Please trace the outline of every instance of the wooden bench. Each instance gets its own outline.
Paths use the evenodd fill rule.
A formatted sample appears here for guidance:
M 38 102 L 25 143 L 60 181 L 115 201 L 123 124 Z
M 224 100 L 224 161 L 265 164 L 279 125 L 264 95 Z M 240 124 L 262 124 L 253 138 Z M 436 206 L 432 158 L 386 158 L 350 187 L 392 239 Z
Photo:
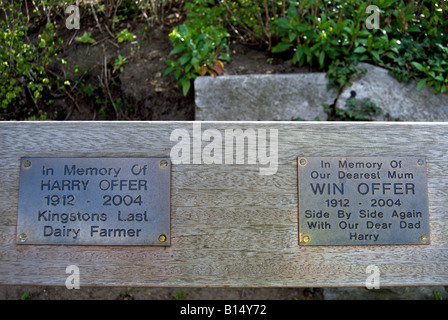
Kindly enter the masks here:
M 175 128 L 185 130 L 192 135 L 194 122 L 2 122 L 0 128 L 0 284 L 21 284 L 64 285 L 67 277 L 66 268 L 70 264 L 80 267 L 80 285 L 109 286 L 205 287 L 331 287 L 347 286 L 364 287 L 366 280 L 366 266 L 377 265 L 380 271 L 381 286 L 448 285 L 448 123 L 349 123 L 327 122 L 201 122 L 201 130 L 214 129 L 223 134 L 225 129 L 276 129 L 278 133 L 278 167 L 275 174 L 260 175 L 261 164 L 199 164 L 171 164 L 171 246 L 102 246 L 24 245 L 16 244 L 20 157 L 168 157 L 176 141 L 169 140 Z M 407 156 L 424 155 L 427 160 L 427 176 L 431 245 L 313 246 L 299 246 L 298 211 L 297 156 Z

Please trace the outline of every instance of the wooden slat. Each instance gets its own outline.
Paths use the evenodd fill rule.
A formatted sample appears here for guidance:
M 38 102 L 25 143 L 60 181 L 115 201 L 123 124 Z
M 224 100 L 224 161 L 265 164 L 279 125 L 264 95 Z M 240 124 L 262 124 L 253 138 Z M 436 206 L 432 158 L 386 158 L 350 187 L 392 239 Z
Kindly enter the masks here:
M 302 122 L 202 122 L 202 130 L 217 129 L 224 134 L 224 129 L 278 129 L 278 170 L 276 175 L 259 175 L 259 165 L 173 164 L 171 184 L 171 247 L 69 246 L 15 245 L 20 157 L 168 157 L 175 142 L 169 140 L 173 129 L 185 129 L 192 133 L 194 122 L 2 122 L 0 127 L 0 284 L 31 284 L 64 285 L 67 275 L 64 268 L 75 263 L 80 269 L 81 285 L 157 286 L 314 287 L 365 286 L 366 276 L 365 268 L 372 263 L 380 268 L 380 286 L 415 285 L 448 285 L 448 167 L 448 123 L 366 123 Z M 340 246 L 298 247 L 297 156 L 310 156 L 409 156 L 422 155 L 427 157 L 427 165 L 431 244 L 426 246 L 403 245 L 379 246 Z

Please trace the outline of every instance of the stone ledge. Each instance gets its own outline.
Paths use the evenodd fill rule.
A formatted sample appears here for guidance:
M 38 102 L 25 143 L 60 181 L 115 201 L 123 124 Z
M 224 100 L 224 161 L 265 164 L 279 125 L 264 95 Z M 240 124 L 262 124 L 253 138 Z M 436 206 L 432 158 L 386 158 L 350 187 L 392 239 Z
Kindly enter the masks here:
M 327 90 L 327 80 L 324 73 L 304 73 L 302 74 L 262 74 L 210 77 L 199 77 L 194 81 L 196 109 L 195 119 L 202 121 L 273 121 L 280 120 L 287 121 L 299 117 L 305 120 L 313 120 L 317 117 L 321 120 L 327 120 L 327 115 L 324 111 L 324 104 L 333 104 L 337 97 L 337 93 L 332 90 Z
M 426 87 L 419 91 L 415 90 L 417 84 L 414 80 L 410 83 L 401 83 L 396 79 L 389 75 L 386 69 L 365 63 L 360 63 L 359 67 L 367 69 L 367 73 L 352 81 L 352 86 L 344 88 L 337 101 L 336 108 L 342 109 L 346 109 L 346 100 L 354 96 L 358 101 L 362 101 L 368 98 L 382 109 L 382 113 L 371 120 L 383 121 L 388 120 L 411 121 L 448 121 L 448 94 L 434 94 L 433 88 Z
M 435 95 L 432 88 L 427 87 L 417 92 L 415 80 L 410 83 L 401 83 L 390 75 L 386 69 L 365 63 L 360 63 L 359 67 L 367 69 L 367 73 L 353 80 L 352 86 L 344 88 L 339 96 L 332 90 L 327 90 L 328 80 L 325 73 L 281 74 L 259 74 L 212 77 L 198 77 L 195 81 L 195 119 L 202 121 L 272 121 L 279 120 L 288 121 L 298 117 L 304 120 L 318 120 L 325 121 L 328 117 L 324 110 L 324 104 L 332 105 L 336 100 L 336 108 L 346 109 L 346 102 L 350 97 L 354 97 L 361 102 L 368 98 L 383 110 L 381 114 L 370 119 L 377 121 L 395 120 L 402 121 L 448 121 L 448 94 L 441 94 Z

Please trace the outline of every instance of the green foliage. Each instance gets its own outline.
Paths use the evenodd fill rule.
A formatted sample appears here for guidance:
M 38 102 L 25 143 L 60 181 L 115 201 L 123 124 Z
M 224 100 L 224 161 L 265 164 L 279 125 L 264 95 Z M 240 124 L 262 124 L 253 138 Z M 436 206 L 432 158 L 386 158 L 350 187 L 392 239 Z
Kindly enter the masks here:
M 434 300 L 438 301 L 447 300 L 448 300 L 447 298 L 444 298 L 444 296 L 442 292 L 438 291 L 433 290 L 435 291 L 433 291 L 434 295 Z
M 360 74 L 364 74 L 368 71 L 366 69 L 358 68 L 354 62 L 349 64 L 343 60 L 337 59 L 332 61 L 330 65 L 326 74 L 326 77 L 329 78 L 329 82 L 327 86 L 329 88 L 335 88 L 338 90 L 343 87 L 351 85 L 350 79 L 359 76 Z
M 416 42 L 410 35 L 401 41 L 396 55 L 393 59 L 395 63 L 391 74 L 395 76 L 399 80 L 408 82 L 412 79 L 419 80 L 416 89 L 419 90 L 426 86 L 433 87 L 435 93 L 446 93 L 448 90 L 448 44 L 437 40 L 443 40 L 437 37 L 436 41 L 429 38 L 425 38 L 420 42 Z
M 328 121 L 371 121 L 374 116 L 378 116 L 382 110 L 373 102 L 368 98 L 359 102 L 354 96 L 346 100 L 346 109 L 339 109 L 332 105 L 324 105 L 325 111 L 328 115 Z
M 192 80 L 200 75 L 222 75 L 225 62 L 230 60 L 228 43 L 230 38 L 244 44 L 255 44 L 275 54 L 267 60 L 272 64 L 277 53 L 288 58 L 296 65 L 327 72 L 329 86 L 338 90 L 350 84 L 351 79 L 363 72 L 357 65 L 363 61 L 387 68 L 391 74 L 401 81 L 417 80 L 416 90 L 431 86 L 435 93 L 446 93 L 448 89 L 448 2 L 441 0 L 334 0 L 330 1 L 308 0 L 295 1 L 291 0 L 268 1 L 264 0 L 172 0 L 106 0 L 90 2 L 80 2 L 83 24 L 90 22 L 89 26 L 115 36 L 118 43 L 132 41 L 135 37 L 128 29 L 124 29 L 123 22 L 132 19 L 132 24 L 142 22 L 150 29 L 162 24 L 183 22 L 172 30 L 170 37 L 173 47 L 165 74 L 173 73 L 185 96 L 190 90 Z M 62 1 L 56 0 L 18 1 L 0 0 L 0 119 L 13 119 L 17 117 L 28 119 L 45 119 L 49 116 L 40 108 L 65 95 L 74 102 L 78 98 L 91 98 L 100 101 L 100 114 L 106 116 L 106 110 L 114 108 L 117 115 L 126 108 L 125 101 L 120 100 L 108 91 L 108 84 L 113 85 L 112 79 L 103 79 L 104 83 L 97 87 L 92 81 L 87 85 L 82 78 L 69 77 L 66 63 L 56 57 L 63 45 L 56 32 L 58 25 L 62 26 L 66 17 L 65 8 L 68 4 L 75 4 L 74 0 Z M 372 12 L 366 13 L 367 5 L 379 6 L 380 29 L 368 30 L 366 23 Z M 338 114 L 334 111 L 334 117 L 356 120 L 366 116 L 355 112 L 364 110 L 366 102 L 356 102 L 354 113 Z M 91 33 L 82 31 L 76 41 L 87 44 L 96 42 Z M 128 61 L 121 55 L 113 63 L 114 72 L 123 71 Z M 62 68 L 64 76 L 57 74 Z M 55 67 L 57 60 L 61 65 Z M 373 113 L 373 108 L 366 106 Z
M 123 29 L 122 31 L 117 34 L 117 39 L 118 43 L 126 42 L 128 41 L 132 41 L 132 40 L 137 37 L 131 33 L 127 30 L 129 29 Z
M 398 21 L 403 21 L 401 29 L 401 36 L 398 40 L 394 54 L 391 58 L 391 74 L 401 81 L 409 82 L 412 78 L 418 81 L 416 89 L 419 90 L 426 86 L 433 87 L 434 93 L 446 93 L 448 88 L 448 5 L 446 1 L 425 0 L 417 4 L 411 3 L 404 7 L 402 6 L 397 9 L 392 10 L 388 18 L 393 17 Z M 393 32 L 396 27 L 396 22 L 384 27 L 386 32 Z M 402 12 L 398 11 L 402 7 Z
M 30 296 L 30 292 L 28 291 L 24 292 L 20 297 L 19 300 L 27 300 L 29 297 Z
M 370 32 L 365 29 L 361 29 L 363 14 L 366 8 L 366 3 L 363 3 L 358 9 L 349 12 L 349 17 L 344 16 L 346 9 L 351 6 L 351 2 L 345 2 L 335 1 L 336 3 L 340 2 L 339 6 L 339 10 L 328 10 L 325 3 L 321 3 L 316 1 L 308 0 L 301 1 L 299 5 L 296 1 L 289 1 L 289 6 L 287 16 L 276 20 L 273 24 L 273 28 L 281 40 L 273 49 L 274 53 L 286 51 L 291 48 L 294 52 L 293 56 L 291 61 L 301 66 L 306 63 L 318 69 L 323 69 L 331 61 L 344 58 L 350 56 L 353 50 L 361 42 L 367 42 Z
M 298 2 L 289 0 L 287 15 L 277 19 L 271 24 L 280 41 L 272 48 L 274 53 L 292 51 L 291 62 L 300 66 L 308 65 L 318 70 L 328 71 L 329 84 L 339 89 L 350 83 L 350 77 L 358 73 L 355 66 L 360 60 L 391 69 L 391 74 L 402 80 L 418 79 L 417 90 L 427 86 L 433 86 L 435 92 L 446 92 L 448 88 L 448 44 L 447 40 L 448 26 L 448 6 L 445 1 L 429 0 L 404 2 L 380 0 L 368 2 L 361 0 L 323 2 L 314 0 L 306 0 Z M 378 5 L 381 23 L 379 30 L 366 28 L 366 21 L 369 16 L 366 12 L 367 4 Z
M 188 294 L 188 292 L 185 292 L 180 290 L 178 291 L 172 296 L 173 300 L 184 300 Z
M 168 1 L 164 0 L 117 0 L 115 1 L 105 1 L 105 5 L 109 6 L 109 8 L 103 11 L 109 13 L 109 16 L 113 16 L 112 19 L 113 23 L 112 30 L 114 30 L 115 25 L 121 21 L 129 19 L 144 18 L 148 23 L 148 25 L 153 25 L 156 23 L 163 23 L 163 18 L 166 14 L 166 6 L 170 7 L 180 1 L 172 0 Z M 117 9 L 115 11 L 116 5 L 119 5 Z
M 448 5 L 445 1 L 435 0 L 409 1 L 375 0 L 371 1 L 357 0 L 340 0 L 328 1 L 306 0 L 301 1 L 287 0 L 278 1 L 248 0 L 214 2 L 210 0 L 191 0 L 184 5 L 188 13 L 182 29 L 176 27 L 170 37 L 174 47 L 172 53 L 183 54 L 177 61 L 169 60 L 168 72 L 175 71 L 181 88 L 188 92 L 190 80 L 200 74 L 200 68 L 193 57 L 197 51 L 198 43 L 207 37 L 214 38 L 210 43 L 214 57 L 197 57 L 211 67 L 211 59 L 220 60 L 216 51 L 222 39 L 216 39 L 214 30 L 219 29 L 221 34 L 226 34 L 226 30 L 233 31 L 234 36 L 247 43 L 262 43 L 273 44 L 272 53 L 287 53 L 291 55 L 291 62 L 300 66 L 307 65 L 316 70 L 326 71 L 329 79 L 329 86 L 339 90 L 350 83 L 350 79 L 360 73 L 357 67 L 358 62 L 367 62 L 388 68 L 399 80 L 417 79 L 418 83 L 417 90 L 427 86 L 433 86 L 435 92 L 446 92 L 448 88 L 448 45 L 447 41 L 448 25 Z M 379 7 L 380 28 L 368 30 L 366 23 L 372 12 L 365 12 L 369 4 Z M 192 59 L 194 66 L 188 66 Z M 197 42 L 194 46 L 190 41 Z
M 213 76 L 222 74 L 224 67 L 222 61 L 230 61 L 228 42 L 230 35 L 228 30 L 232 30 L 244 43 L 267 43 L 270 47 L 271 37 L 270 25 L 272 20 L 276 19 L 284 6 L 284 1 L 246 0 L 217 2 L 212 0 L 192 0 L 185 3 L 185 9 L 187 13 L 187 19 L 182 25 L 175 27 L 170 35 L 173 46 L 172 55 L 178 54 L 179 58 L 175 60 L 166 60 L 169 66 L 165 71 L 164 75 L 173 72 L 185 96 L 191 87 L 191 81 L 199 75 L 209 74 Z
M 123 300 L 133 300 L 134 298 L 134 296 L 132 292 L 132 288 L 131 287 L 127 287 L 124 291 L 122 291 L 120 295 Z
M 113 71 L 115 72 L 119 70 L 121 72 L 125 71 L 124 70 L 125 65 L 128 64 L 129 61 L 120 54 L 119 54 L 117 58 L 115 59 L 114 64 L 114 69 Z
M 76 37 L 75 40 L 79 42 L 87 44 L 91 44 L 96 42 L 91 36 L 91 32 L 84 32 L 84 34 L 80 37 Z
M 319 70 L 328 71 L 329 85 L 338 89 L 350 84 L 350 77 L 359 73 L 356 67 L 358 62 L 363 61 L 381 65 L 384 57 L 393 57 L 393 53 L 396 48 L 396 39 L 390 39 L 389 34 L 383 30 L 369 30 L 365 27 L 367 2 L 359 0 L 345 1 L 322 2 L 310 0 L 306 0 L 299 3 L 290 0 L 287 16 L 277 19 L 273 24 L 273 29 L 281 40 L 272 48 L 274 53 L 283 52 L 289 50 L 293 52 L 291 62 L 300 66 L 307 65 Z
M 191 10 L 188 16 L 189 20 L 183 24 L 175 27 L 169 36 L 174 48 L 169 55 L 179 55 L 178 60 L 173 60 L 169 59 L 165 62 L 170 66 L 164 71 L 163 75 L 173 72 L 176 79 L 185 96 L 188 93 L 191 86 L 191 81 L 199 75 L 204 75 L 208 73 L 212 75 L 222 74 L 223 70 L 223 65 L 221 60 L 229 60 L 227 39 L 229 35 L 225 28 L 219 24 L 221 11 L 219 7 L 205 7 L 199 13 L 193 3 L 202 5 L 214 2 L 205 0 L 196 0 L 185 7 Z
M 35 42 L 28 41 L 27 37 L 29 28 L 26 22 L 27 18 L 21 10 L 21 3 L 13 2 L 0 1 L 0 7 L 2 8 L 5 18 L 0 20 L 0 92 L 1 110 L 2 114 L 0 118 L 14 118 L 16 114 L 20 111 L 20 106 L 24 106 L 28 99 L 32 101 L 36 107 L 41 101 L 48 102 L 45 92 L 52 90 L 51 81 L 46 68 L 56 55 L 63 41 L 57 37 L 53 24 L 47 23 Z M 32 108 L 28 107 L 28 117 L 34 116 Z M 40 112 L 40 118 L 46 117 L 44 113 Z
M 224 18 L 226 22 L 230 25 L 229 30 L 233 30 L 238 38 L 244 43 L 255 44 L 267 44 L 269 50 L 271 47 L 272 33 L 271 26 L 272 22 L 285 15 L 286 4 L 286 0 L 277 1 L 255 0 L 239 0 L 237 1 L 225 1 L 224 4 L 225 9 Z

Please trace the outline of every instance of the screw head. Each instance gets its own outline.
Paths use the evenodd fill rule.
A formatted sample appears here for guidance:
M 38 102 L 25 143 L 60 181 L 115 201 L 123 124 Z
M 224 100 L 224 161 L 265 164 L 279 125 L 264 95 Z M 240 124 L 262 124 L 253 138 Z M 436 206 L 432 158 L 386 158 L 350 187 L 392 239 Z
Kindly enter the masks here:
M 23 168 L 28 169 L 31 167 L 31 161 L 27 159 L 25 161 L 24 159 L 22 166 L 23 164 Z
M 303 235 L 302 238 L 302 242 L 307 243 L 311 240 L 310 236 L 308 235 Z
M 419 159 L 417 162 L 418 167 L 419 166 L 423 166 L 424 164 L 424 160 L 423 159 Z
M 305 158 L 301 158 L 299 161 L 299 163 L 301 166 L 305 166 L 307 164 L 307 160 Z
M 429 239 L 427 235 L 422 235 L 420 239 L 422 243 L 428 243 Z
M 20 233 L 18 236 L 19 243 L 20 242 L 26 242 L 27 238 L 27 234 L 25 233 Z
M 158 237 L 159 242 L 166 242 L 167 238 L 166 235 L 162 234 Z
M 159 166 L 162 168 L 166 168 L 168 165 L 168 161 L 164 159 L 159 161 Z

